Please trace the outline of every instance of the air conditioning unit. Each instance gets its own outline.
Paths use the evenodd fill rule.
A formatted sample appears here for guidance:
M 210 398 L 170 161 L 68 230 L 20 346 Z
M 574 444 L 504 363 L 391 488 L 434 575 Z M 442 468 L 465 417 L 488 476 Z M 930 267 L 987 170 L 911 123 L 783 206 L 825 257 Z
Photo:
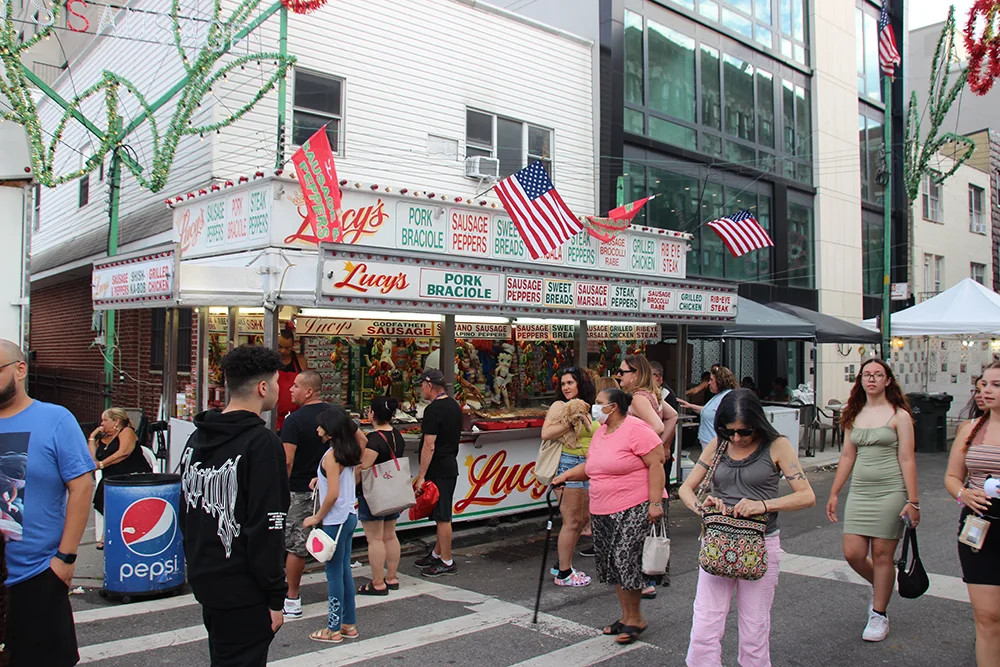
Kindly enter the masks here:
M 466 176 L 471 178 L 480 179 L 488 179 L 497 180 L 499 177 L 500 164 L 497 158 L 482 156 L 475 156 L 465 158 Z

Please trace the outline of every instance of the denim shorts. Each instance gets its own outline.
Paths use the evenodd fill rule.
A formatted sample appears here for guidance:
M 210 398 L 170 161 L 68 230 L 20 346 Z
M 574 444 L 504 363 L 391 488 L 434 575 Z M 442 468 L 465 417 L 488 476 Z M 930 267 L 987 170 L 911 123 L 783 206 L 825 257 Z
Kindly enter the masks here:
M 557 474 L 561 474 L 573 468 L 582 463 L 586 463 L 586 458 L 582 456 L 573 455 L 563 452 L 560 459 Z M 569 481 L 565 483 L 565 488 L 589 489 L 589 481 Z
M 382 521 L 395 521 L 399 519 L 401 513 L 397 512 L 392 514 L 380 516 L 373 515 L 363 493 L 357 493 L 358 507 L 358 517 L 361 522 Z

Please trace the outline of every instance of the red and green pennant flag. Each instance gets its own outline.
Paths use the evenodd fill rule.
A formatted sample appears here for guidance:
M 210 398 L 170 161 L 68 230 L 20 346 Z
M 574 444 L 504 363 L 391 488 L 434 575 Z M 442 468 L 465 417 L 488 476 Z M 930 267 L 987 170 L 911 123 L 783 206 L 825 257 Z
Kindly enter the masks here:
M 291 157 L 305 201 L 306 213 L 304 222 L 313 228 L 317 242 L 326 241 L 339 242 L 342 234 L 341 194 L 333 155 L 325 125 L 315 132 Z
M 609 211 L 606 217 L 587 216 L 588 223 L 587 232 L 602 243 L 610 241 L 616 234 L 626 229 L 645 204 L 657 195 L 655 195 L 628 203 Z

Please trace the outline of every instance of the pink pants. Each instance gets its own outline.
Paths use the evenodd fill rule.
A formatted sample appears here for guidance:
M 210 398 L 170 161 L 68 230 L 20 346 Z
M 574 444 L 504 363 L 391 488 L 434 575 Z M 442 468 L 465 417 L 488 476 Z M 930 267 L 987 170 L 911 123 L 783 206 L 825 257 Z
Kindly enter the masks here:
M 733 590 L 737 593 L 739 641 L 738 663 L 743 667 L 771 667 L 769 640 L 771 622 L 770 614 L 775 591 L 778 581 L 780 558 L 780 540 L 778 534 L 765 539 L 768 556 L 768 569 L 764 577 L 756 581 L 738 580 L 710 575 L 700 568 L 689 647 L 686 659 L 687 667 L 721 667 L 722 641 L 725 631 Z

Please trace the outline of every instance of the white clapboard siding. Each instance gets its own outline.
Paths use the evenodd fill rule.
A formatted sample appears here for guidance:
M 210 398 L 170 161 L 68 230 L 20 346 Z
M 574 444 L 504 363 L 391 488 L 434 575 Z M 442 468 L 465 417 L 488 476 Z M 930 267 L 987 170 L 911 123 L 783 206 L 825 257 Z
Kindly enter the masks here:
M 337 158 L 338 175 L 352 182 L 376 183 L 470 197 L 479 183 L 464 177 L 466 107 L 474 108 L 553 129 L 554 180 L 569 206 L 582 213 L 593 213 L 595 184 L 593 49 L 592 44 L 456 0 L 372 0 L 330 3 L 310 16 L 290 16 L 289 52 L 298 58 L 298 68 L 345 79 L 343 154 Z M 214 173 L 227 178 L 273 167 L 278 97 L 271 94 L 237 125 L 221 132 L 215 154 Z M 458 159 L 428 154 L 428 134 L 457 142 Z M 255 90 L 232 76 L 225 94 L 230 107 L 238 108 Z M 257 36 L 264 51 L 277 49 L 277 22 L 269 22 Z M 294 76 L 289 78 L 286 134 L 291 141 Z M 289 144 L 286 159 L 295 148 Z

